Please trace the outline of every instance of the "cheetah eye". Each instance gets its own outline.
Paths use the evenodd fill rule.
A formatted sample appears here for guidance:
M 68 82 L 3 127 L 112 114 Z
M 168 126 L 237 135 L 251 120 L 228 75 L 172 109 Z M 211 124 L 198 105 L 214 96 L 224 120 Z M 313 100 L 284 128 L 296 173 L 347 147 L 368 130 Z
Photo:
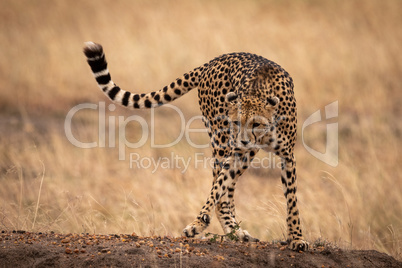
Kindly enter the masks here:
M 261 125 L 259 124 L 261 123 L 253 123 L 252 127 L 255 128 Z

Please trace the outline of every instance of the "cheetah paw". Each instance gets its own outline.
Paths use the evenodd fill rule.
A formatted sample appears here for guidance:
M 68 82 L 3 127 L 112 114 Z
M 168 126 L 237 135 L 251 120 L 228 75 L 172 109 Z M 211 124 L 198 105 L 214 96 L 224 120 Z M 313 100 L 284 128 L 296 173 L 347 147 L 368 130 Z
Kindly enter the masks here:
M 307 251 L 309 248 L 309 243 L 301 239 L 297 239 L 299 240 L 292 240 L 289 245 L 289 248 L 295 251 Z
M 205 214 L 204 214 L 193 222 L 185 227 L 183 231 L 183 234 L 187 237 L 193 237 L 199 234 L 207 228 L 210 222 L 210 218 L 209 215 Z
M 253 237 L 245 230 L 240 229 L 236 231 L 236 235 L 237 235 L 240 241 L 247 242 L 259 242 L 259 239 Z

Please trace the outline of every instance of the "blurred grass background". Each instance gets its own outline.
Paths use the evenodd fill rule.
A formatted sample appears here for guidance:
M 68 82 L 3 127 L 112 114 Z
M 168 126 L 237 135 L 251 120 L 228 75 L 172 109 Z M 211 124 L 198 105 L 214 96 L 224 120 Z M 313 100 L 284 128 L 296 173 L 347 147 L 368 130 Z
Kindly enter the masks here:
M 298 104 L 299 140 L 296 151 L 298 171 L 298 195 L 305 237 L 311 242 L 320 239 L 326 239 L 344 248 L 377 249 L 401 259 L 402 221 L 401 141 L 402 129 L 401 87 L 402 67 L 401 1 L 196 1 L 50 1 L 24 1 L 2 0 L 0 12 L 0 186 L 0 229 L 22 229 L 34 231 L 109 233 L 129 233 L 179 236 L 184 226 L 194 219 L 206 198 L 212 182 L 211 168 L 195 167 L 194 161 L 184 174 L 178 169 L 158 169 L 154 174 L 151 169 L 130 168 L 129 154 L 134 152 L 148 158 L 170 157 L 172 153 L 192 160 L 198 152 L 210 157 L 210 149 L 195 149 L 184 139 L 172 148 L 152 149 L 149 141 L 139 149 L 126 149 L 126 161 L 118 161 L 118 148 L 81 149 L 74 146 L 67 139 L 64 130 L 64 120 L 69 110 L 79 103 L 109 102 L 98 89 L 81 51 L 84 41 L 92 40 L 104 46 L 113 78 L 121 87 L 138 92 L 148 92 L 162 87 L 185 72 L 223 53 L 242 51 L 259 54 L 280 64 L 293 76 Z M 245 173 L 238 184 L 236 195 L 237 213 L 244 229 L 262 240 L 283 239 L 286 232 L 285 218 L 286 210 L 279 177 L 279 169 L 255 169 Z M 331 167 L 310 155 L 301 143 L 301 125 L 310 115 L 334 101 L 339 101 L 339 117 L 333 122 L 339 122 L 339 166 Z M 155 132 L 158 143 L 174 140 L 182 126 L 178 114 L 170 108 L 155 109 Z M 78 112 L 73 119 L 73 134 L 82 141 L 98 141 L 98 111 L 88 109 Z M 305 129 L 305 142 L 318 151 L 325 151 L 325 121 Z M 185 114 L 186 120 L 200 114 L 196 90 L 173 103 Z M 151 120 L 150 111 L 129 111 L 118 108 L 105 114 L 107 118 L 137 114 L 147 120 Z M 129 123 L 126 130 L 127 139 L 134 142 L 141 138 L 137 124 Z M 192 134 L 193 141 L 208 143 L 207 134 Z M 221 233 L 216 218 L 208 231 Z M 258 157 L 269 157 L 261 152 Z

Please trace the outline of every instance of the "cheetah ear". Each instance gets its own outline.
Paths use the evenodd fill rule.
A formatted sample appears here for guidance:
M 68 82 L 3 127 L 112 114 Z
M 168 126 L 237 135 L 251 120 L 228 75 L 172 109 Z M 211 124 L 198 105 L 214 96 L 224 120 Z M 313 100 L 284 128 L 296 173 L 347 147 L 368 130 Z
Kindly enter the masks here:
M 275 96 L 271 98 L 269 97 L 266 99 L 267 105 L 271 107 L 275 107 L 279 104 L 279 100 L 280 101 L 278 97 Z
M 226 102 L 230 103 L 231 105 L 235 105 L 237 102 L 238 96 L 237 94 L 233 92 L 229 92 L 226 96 L 225 98 Z

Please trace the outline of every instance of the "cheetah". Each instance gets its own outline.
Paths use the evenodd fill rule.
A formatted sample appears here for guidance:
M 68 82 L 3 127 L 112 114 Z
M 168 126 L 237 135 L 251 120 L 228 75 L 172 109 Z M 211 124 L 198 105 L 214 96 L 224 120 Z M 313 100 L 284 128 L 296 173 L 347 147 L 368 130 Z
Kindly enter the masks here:
M 260 149 L 273 153 L 281 158 L 281 180 L 285 197 L 287 201 L 287 211 L 288 247 L 294 250 L 308 250 L 309 243 L 303 239 L 296 194 L 296 165 L 294 153 L 296 138 L 297 113 L 293 87 L 293 81 L 289 74 L 279 65 L 258 55 L 247 53 L 232 53 L 219 56 L 185 74 L 161 89 L 148 93 L 138 94 L 123 90 L 112 81 L 102 46 L 92 42 L 85 42 L 84 53 L 100 89 L 114 102 L 131 109 L 154 108 L 175 100 L 193 89 L 198 88 L 199 104 L 211 143 L 213 162 L 213 185 L 207 200 L 195 220 L 184 228 L 183 234 L 188 237 L 193 237 L 203 232 L 210 224 L 213 212 L 215 212 L 225 234 L 235 231 L 236 235 L 243 241 L 255 242 L 259 240 L 254 238 L 245 230 L 239 229 L 235 214 L 234 195 L 236 183 Z

